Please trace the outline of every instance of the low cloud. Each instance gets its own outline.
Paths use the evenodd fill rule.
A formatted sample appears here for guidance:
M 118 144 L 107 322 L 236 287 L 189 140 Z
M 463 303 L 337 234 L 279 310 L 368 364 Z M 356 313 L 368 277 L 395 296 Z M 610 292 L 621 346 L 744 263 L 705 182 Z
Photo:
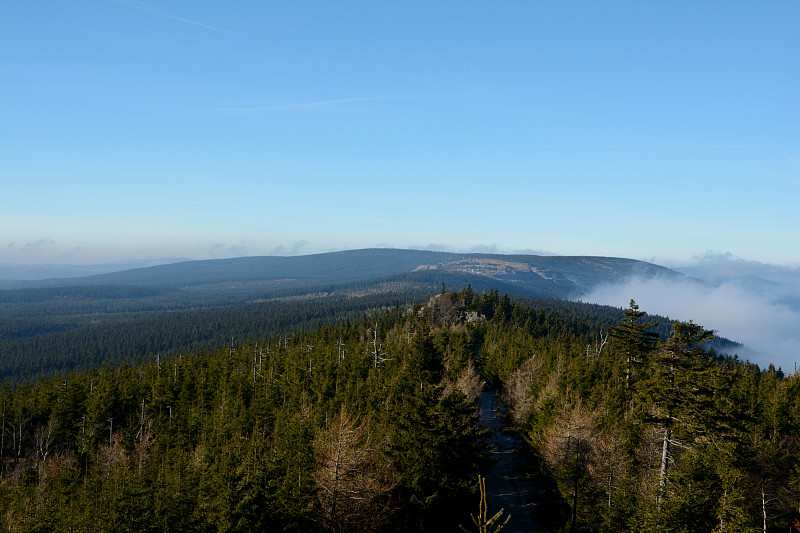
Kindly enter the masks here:
M 497 254 L 502 253 L 496 244 L 487 245 L 485 244 L 478 244 L 466 250 L 466 253 L 474 253 Z
M 558 254 L 549 251 L 541 250 L 536 250 L 528 248 L 522 249 L 508 249 L 500 247 L 496 244 L 479 244 L 469 247 L 456 247 L 444 244 L 431 243 L 426 245 L 411 245 L 408 249 L 457 253 L 479 254 L 524 255 L 553 256 Z
M 59 252 L 59 247 L 57 242 L 50 238 L 41 238 L 27 242 L 11 242 L 0 244 L 3 251 L 2 261 L 23 264 L 33 264 L 45 262 L 51 262 Z
M 717 284 L 705 283 L 694 280 L 676 281 L 660 279 L 632 279 L 622 284 L 601 286 L 581 297 L 581 301 L 624 307 L 633 299 L 646 312 L 685 321 L 692 320 L 708 329 L 713 329 L 721 336 L 744 344 L 745 348 L 737 351 L 740 358 L 750 360 L 764 369 L 771 363 L 789 373 L 793 372 L 795 363 L 800 361 L 800 311 L 781 301 L 780 284 L 776 284 L 772 292 L 755 290 L 735 280 Z
M 288 245 L 279 245 L 271 250 L 267 255 L 276 256 L 295 256 L 305 254 L 310 244 L 308 240 L 299 240 L 301 241 L 296 241 Z
M 516 255 L 526 255 L 549 256 L 555 256 L 562 255 L 546 250 L 538 250 L 528 248 L 513 250 L 509 253 Z
M 60 254 L 58 258 L 58 262 L 68 262 L 72 261 L 82 253 L 84 247 L 77 246 Z
M 702 269 L 708 273 L 712 273 L 718 276 L 757 276 L 770 278 L 777 277 L 785 281 L 791 280 L 793 284 L 800 285 L 800 268 L 742 259 L 735 256 L 729 252 L 724 253 L 716 252 L 709 252 L 701 256 L 694 256 L 695 262 L 685 268 Z
M 800 313 L 800 268 L 782 265 L 778 265 L 740 259 L 729 253 L 708 253 L 703 256 L 697 258 L 694 264 L 676 269 L 690 276 L 707 281 L 714 284 L 734 284 L 739 286 L 744 290 L 767 295 L 773 300 L 787 305 Z
M 468 253 L 481 253 L 492 254 L 515 255 L 553 256 L 558 254 L 543 250 L 537 250 L 529 248 L 519 249 L 510 249 L 502 248 L 495 244 L 488 245 L 484 244 L 479 244 L 462 251 Z
M 454 252 L 451 246 L 444 244 L 430 243 L 426 245 L 410 245 L 408 248 L 412 250 L 430 251 L 443 252 Z
M 23 251 L 28 252 L 37 251 L 45 247 L 51 246 L 55 244 L 54 240 L 47 238 L 42 238 L 35 241 L 27 243 L 22 246 Z
M 207 253 L 208 257 L 216 259 L 239 257 L 247 256 L 247 249 L 245 246 L 216 244 L 209 249 Z

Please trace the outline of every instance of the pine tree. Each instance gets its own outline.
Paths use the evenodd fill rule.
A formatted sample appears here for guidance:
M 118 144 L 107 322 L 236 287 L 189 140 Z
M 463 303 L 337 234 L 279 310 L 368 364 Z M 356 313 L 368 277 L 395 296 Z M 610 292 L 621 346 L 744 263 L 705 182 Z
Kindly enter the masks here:
M 610 334 L 613 340 L 613 344 L 625 358 L 625 388 L 630 389 L 632 385 L 633 375 L 636 368 L 644 363 L 645 356 L 654 349 L 658 341 L 658 334 L 650 330 L 658 324 L 654 322 L 646 323 L 641 321 L 646 315 L 645 311 L 640 311 L 638 306 L 632 298 L 628 309 L 624 311 L 624 317 L 617 326 L 613 326 Z
M 674 323 L 672 335 L 653 356 L 654 371 L 649 379 L 640 389 L 651 405 L 650 420 L 660 425 L 663 432 L 659 476 L 659 485 L 656 499 L 659 503 L 666 490 L 668 473 L 671 461 L 671 448 L 675 430 L 684 429 L 691 433 L 692 422 L 698 412 L 702 412 L 701 406 L 706 400 L 698 386 L 703 381 L 702 372 L 707 369 L 708 357 L 703 344 L 714 337 L 714 331 L 707 331 L 701 326 L 690 321 Z

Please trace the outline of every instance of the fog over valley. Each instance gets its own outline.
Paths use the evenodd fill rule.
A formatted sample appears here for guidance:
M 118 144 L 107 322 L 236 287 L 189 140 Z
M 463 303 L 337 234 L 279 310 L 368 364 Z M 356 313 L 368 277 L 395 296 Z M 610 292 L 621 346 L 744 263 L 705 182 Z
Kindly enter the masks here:
M 800 1 L 540 2 L 355 2 L 120 0 L 78 1 L 0 1 L 0 530 L 4 532 L 279 531 L 290 533 L 548 532 L 639 533 L 784 533 L 800 523 L 800 116 L 799 97 Z
M 771 363 L 789 373 L 794 372 L 795 364 L 800 361 L 800 269 L 735 259 L 728 255 L 708 255 L 695 265 L 676 269 L 693 277 L 683 281 L 656 279 L 632 279 L 620 284 L 605 284 L 582 296 L 581 301 L 624 307 L 633 299 L 646 312 L 685 321 L 691 320 L 731 340 L 745 344 L 737 353 L 741 359 L 747 359 L 765 369 Z

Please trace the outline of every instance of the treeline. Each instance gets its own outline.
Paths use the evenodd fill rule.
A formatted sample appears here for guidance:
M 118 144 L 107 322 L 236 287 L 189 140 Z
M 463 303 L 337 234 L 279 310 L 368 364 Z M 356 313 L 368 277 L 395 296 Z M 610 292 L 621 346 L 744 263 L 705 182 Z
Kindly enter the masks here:
M 454 530 L 459 522 L 467 523 L 465 499 L 473 493 L 477 474 L 488 466 L 489 451 L 474 406 L 482 385 L 473 361 L 480 348 L 481 329 L 459 323 L 441 328 L 432 307 L 397 307 L 377 316 L 323 326 L 307 332 L 133 365 L 101 366 L 86 372 L 73 372 L 1 390 L 2 415 L 0 442 L 0 522 L 6 531 L 326 531 L 414 530 L 424 523 L 426 528 Z
M 654 325 L 632 300 L 623 320 L 609 332 L 582 338 L 545 334 L 528 319 L 526 309 L 515 309 L 506 325 L 490 324 L 485 340 L 484 371 L 502 384 L 512 423 L 519 429 L 540 459 L 543 470 L 555 477 L 571 512 L 564 519 L 571 531 L 630 532 L 784 532 L 790 528 L 790 518 L 800 504 L 800 379 L 715 354 L 707 345 L 714 334 L 691 322 L 673 324 L 670 336 L 665 339 L 654 333 Z
M 448 275 L 419 272 L 377 284 L 365 282 L 316 287 L 311 293 L 289 290 L 266 297 L 264 293 L 242 288 L 208 292 L 129 286 L 84 286 L 0 291 L 0 380 L 18 383 L 40 376 L 71 370 L 87 370 L 103 363 L 137 363 L 160 354 L 164 357 L 211 349 L 230 342 L 231 337 L 238 343 L 282 336 L 297 330 L 312 330 L 321 324 L 343 319 L 358 320 L 362 315 L 397 305 L 406 306 L 425 301 L 450 279 Z M 608 327 L 621 319 L 621 311 L 616 308 L 541 298 L 529 297 L 520 301 L 547 313 L 557 313 L 574 328 Z M 498 290 L 485 286 L 485 291 L 495 305 L 499 302 Z M 491 316 L 488 303 L 484 313 Z M 662 334 L 669 332 L 665 324 Z
M 475 476 L 488 470 L 489 450 L 474 405 L 484 383 L 502 388 L 511 422 L 525 437 L 544 474 L 555 478 L 564 502 L 559 519 L 565 530 L 655 532 L 787 531 L 791 512 L 800 504 L 800 384 L 798 378 L 717 355 L 706 346 L 710 333 L 692 323 L 670 323 L 671 334 L 663 337 L 634 303 L 609 326 L 609 308 L 548 300 L 520 302 L 494 291 L 477 294 L 471 287 L 457 293 L 444 291 L 423 305 L 394 305 L 380 312 L 230 345 L 227 339 L 214 350 L 151 358 L 138 364 L 110 364 L 2 387 L 0 433 L 0 524 L 7 531 L 368 531 L 455 530 L 476 507 Z M 253 319 L 241 314 L 230 323 Z
M 246 279 L 186 286 L 96 285 L 0 290 L 0 380 L 18 382 L 67 370 L 85 370 L 106 362 L 137 362 L 161 352 L 164 356 L 214 348 L 234 338 L 239 342 L 279 336 L 292 331 L 313 329 L 319 324 L 339 319 L 357 319 L 363 314 L 397 304 L 408 305 L 425 300 L 437 292 L 440 283 L 459 279 L 447 273 L 418 272 L 383 278 L 317 285 L 286 286 L 288 282 Z
M 140 362 L 160 354 L 164 357 L 214 348 L 229 343 L 232 337 L 237 343 L 275 337 L 299 330 L 312 330 L 319 325 L 338 319 L 357 319 L 366 314 L 401 303 L 406 306 L 416 299 L 423 302 L 429 293 L 382 293 L 350 298 L 299 297 L 295 299 L 263 301 L 175 310 L 154 309 L 147 311 L 40 318 L 6 318 L 0 321 L 0 379 L 16 384 L 43 375 L 50 375 L 68 370 L 87 370 L 103 363 Z

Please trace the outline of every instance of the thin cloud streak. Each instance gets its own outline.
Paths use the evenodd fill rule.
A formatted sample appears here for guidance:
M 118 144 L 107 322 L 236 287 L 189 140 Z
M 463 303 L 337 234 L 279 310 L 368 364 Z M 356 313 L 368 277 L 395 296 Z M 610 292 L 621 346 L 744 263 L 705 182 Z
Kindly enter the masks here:
M 666 151 L 687 150 L 774 150 L 780 147 L 765 145 L 723 145 L 679 144 L 641 145 L 619 144 L 612 145 L 594 144 L 536 144 L 534 145 L 528 145 L 528 148 L 537 149 L 592 149 L 615 150 L 662 150 Z
M 299 110 L 320 107 L 334 106 L 344 104 L 371 101 L 379 101 L 400 100 L 418 98 L 418 96 L 410 95 L 386 95 L 388 96 L 358 97 L 336 99 L 288 104 L 282 104 L 270 106 L 227 108 L 212 109 L 200 111 L 202 113 L 252 113 Z
M 178 198 L 163 198 L 157 197 L 135 196 L 119 196 L 118 198 L 123 200 L 153 202 L 174 204 L 195 206 L 202 207 L 214 207 L 215 204 L 209 202 L 205 202 L 186 200 Z
M 172 14 L 167 11 L 156 6 L 135 0 L 111 0 L 115 3 L 165 18 L 214 31 L 226 33 L 234 33 L 229 30 L 213 26 L 193 20 L 180 17 Z
M 24 176 L 33 179 L 52 181 L 68 181 L 72 179 L 64 176 L 52 174 L 28 173 L 24 174 Z

